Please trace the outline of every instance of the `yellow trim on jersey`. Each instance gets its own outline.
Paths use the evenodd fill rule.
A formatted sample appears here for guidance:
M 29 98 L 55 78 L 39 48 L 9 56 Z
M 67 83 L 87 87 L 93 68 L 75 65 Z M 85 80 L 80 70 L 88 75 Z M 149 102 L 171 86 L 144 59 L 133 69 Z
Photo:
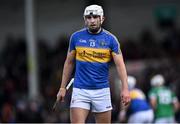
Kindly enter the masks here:
M 76 47 L 76 59 L 80 61 L 89 62 L 96 62 L 105 63 L 110 61 L 111 59 L 111 50 L 109 49 L 96 48 L 80 47 Z
M 132 90 L 131 92 L 130 90 L 130 95 L 131 99 L 145 99 L 145 97 L 143 93 L 137 90 Z

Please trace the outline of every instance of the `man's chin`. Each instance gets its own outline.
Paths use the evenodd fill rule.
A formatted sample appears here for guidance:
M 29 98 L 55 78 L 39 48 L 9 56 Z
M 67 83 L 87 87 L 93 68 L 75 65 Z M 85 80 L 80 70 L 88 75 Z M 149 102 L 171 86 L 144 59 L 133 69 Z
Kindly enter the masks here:
M 100 28 L 89 28 L 89 31 L 93 33 L 97 33 L 98 32 Z

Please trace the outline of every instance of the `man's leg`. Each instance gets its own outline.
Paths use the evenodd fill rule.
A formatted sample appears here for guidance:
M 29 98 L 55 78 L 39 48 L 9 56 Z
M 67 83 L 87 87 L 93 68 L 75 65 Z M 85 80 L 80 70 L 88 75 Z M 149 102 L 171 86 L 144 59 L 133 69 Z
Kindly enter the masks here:
M 70 117 L 71 123 L 85 123 L 87 117 L 89 113 L 89 110 L 80 108 L 79 108 L 74 107 L 70 109 Z
M 97 123 L 111 123 L 111 110 L 107 111 L 99 113 L 95 113 L 96 124 Z
M 95 91 L 91 92 L 92 104 L 91 103 L 92 107 L 91 105 L 92 112 L 96 115 L 95 116 L 96 123 L 111 123 L 111 112 L 112 108 L 111 101 L 110 92 L 110 88 L 102 88 L 104 89 L 93 90 Z

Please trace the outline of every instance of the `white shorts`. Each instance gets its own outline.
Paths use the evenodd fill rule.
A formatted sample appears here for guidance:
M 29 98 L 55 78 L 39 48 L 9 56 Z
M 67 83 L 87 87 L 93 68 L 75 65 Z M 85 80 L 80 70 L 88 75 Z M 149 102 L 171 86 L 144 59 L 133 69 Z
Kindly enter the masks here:
M 174 117 L 161 117 L 163 118 L 159 118 L 155 119 L 155 123 L 175 123 L 175 121 Z
M 91 90 L 85 89 L 73 88 L 72 96 L 71 101 L 70 108 L 77 107 L 77 108 L 81 108 L 89 110 L 91 109 L 92 112 L 103 112 L 107 111 L 112 110 L 111 98 L 110 93 L 110 88 L 96 89 Z
M 153 110 L 148 110 L 144 111 L 140 111 L 133 114 L 129 117 L 128 122 L 129 123 L 152 123 L 154 118 L 154 115 Z

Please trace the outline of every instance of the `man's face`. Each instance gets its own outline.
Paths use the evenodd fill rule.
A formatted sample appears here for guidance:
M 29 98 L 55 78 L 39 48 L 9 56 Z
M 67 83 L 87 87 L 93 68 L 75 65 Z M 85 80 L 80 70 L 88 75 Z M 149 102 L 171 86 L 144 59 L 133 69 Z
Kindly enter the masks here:
M 94 33 L 98 32 L 101 26 L 101 22 L 105 21 L 104 20 L 104 18 L 102 18 L 102 21 L 100 17 L 101 16 L 95 15 L 87 15 L 89 16 L 85 16 L 85 24 L 88 28 L 90 31 L 90 32 Z

